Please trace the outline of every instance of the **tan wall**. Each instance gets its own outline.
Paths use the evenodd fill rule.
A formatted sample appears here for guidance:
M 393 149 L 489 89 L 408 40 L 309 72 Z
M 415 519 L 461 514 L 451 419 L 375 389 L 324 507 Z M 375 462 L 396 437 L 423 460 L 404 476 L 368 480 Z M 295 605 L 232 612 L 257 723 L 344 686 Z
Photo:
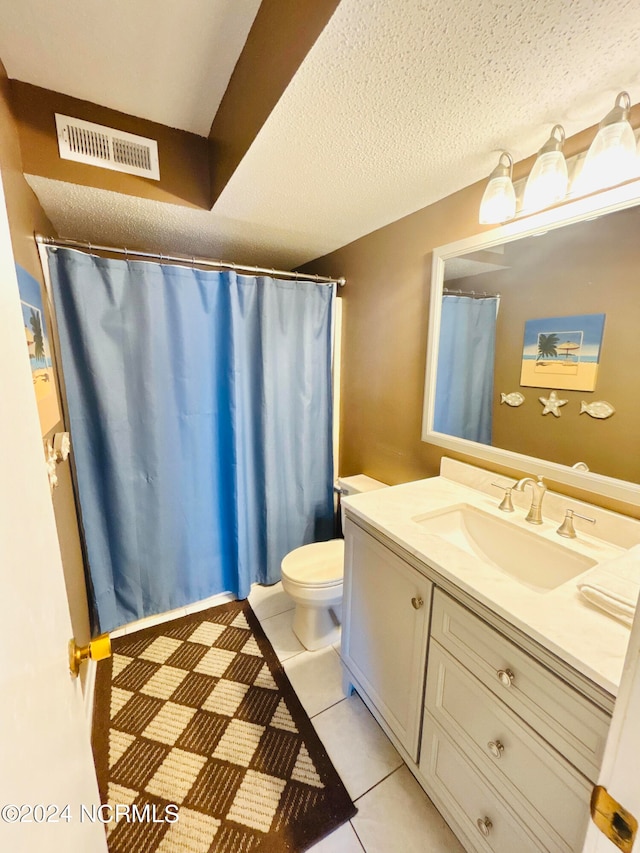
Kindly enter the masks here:
M 14 80 L 10 84 L 13 109 L 17 123 L 25 173 L 175 204 L 210 209 L 209 144 L 205 138 L 45 89 Z M 160 177 L 158 181 L 62 159 L 59 155 L 55 122 L 55 112 L 158 140 Z
M 16 123 L 10 107 L 9 84 L 3 65 L 0 61 L 0 166 L 4 186 L 15 261 L 42 283 L 42 273 L 33 236 L 34 231 L 40 231 L 50 234 L 54 232 L 37 199 L 23 177 L 20 147 Z M 54 493 L 53 502 L 65 576 L 65 581 L 73 630 L 78 642 L 86 642 L 89 637 L 89 624 L 83 564 L 69 462 L 58 464 L 59 485 Z M 48 434 L 62 430 L 63 426 L 59 424 Z
M 640 363 L 640 337 L 637 333 L 640 316 L 637 281 L 640 253 L 637 236 L 640 231 L 639 207 L 506 245 L 502 261 L 508 268 L 453 281 L 451 288 L 501 293 L 497 324 L 493 421 L 493 446 L 568 465 L 583 461 L 596 473 L 640 483 L 640 455 L 637 450 L 640 427 L 640 375 L 634 366 Z M 559 418 L 541 414 L 540 396 L 547 397 L 553 382 L 541 380 L 541 387 L 520 387 L 520 382 L 524 321 L 536 318 L 601 313 L 606 315 L 604 338 L 595 392 L 558 390 L 557 396 L 568 401 Z M 607 400 L 617 409 L 615 416 L 603 421 L 579 413 L 581 401 Z M 527 400 L 519 409 L 500 404 L 500 391 L 507 392 L 521 390 Z
M 435 247 L 483 232 L 477 221 L 479 205 L 485 184 L 483 180 L 306 265 L 303 269 L 313 273 L 346 276 L 347 284 L 343 291 L 344 305 L 340 474 L 349 475 L 361 472 L 391 484 L 437 475 L 443 450 L 420 441 L 432 255 Z M 640 517 L 640 507 L 631 506 L 550 482 L 555 490 Z M 567 157 L 586 149 L 595 132 L 592 128 L 568 140 L 565 149 Z M 514 180 L 527 175 L 534 163 L 531 157 L 514 168 Z M 520 476 L 522 472 L 500 466 L 491 466 L 502 473 Z M 637 105 L 632 111 L 632 125 L 640 124 L 640 110 Z M 475 459 L 447 451 L 447 455 L 473 463 Z

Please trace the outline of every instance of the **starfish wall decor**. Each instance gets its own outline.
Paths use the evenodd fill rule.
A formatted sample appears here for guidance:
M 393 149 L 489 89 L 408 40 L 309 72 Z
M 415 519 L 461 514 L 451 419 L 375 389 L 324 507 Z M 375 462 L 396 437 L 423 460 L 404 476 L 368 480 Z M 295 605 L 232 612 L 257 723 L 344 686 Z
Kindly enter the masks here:
M 543 405 L 542 416 L 551 413 L 556 417 L 560 417 L 560 413 L 559 409 L 569 401 L 565 399 L 559 399 L 555 390 L 552 390 L 547 398 L 540 396 L 539 400 Z

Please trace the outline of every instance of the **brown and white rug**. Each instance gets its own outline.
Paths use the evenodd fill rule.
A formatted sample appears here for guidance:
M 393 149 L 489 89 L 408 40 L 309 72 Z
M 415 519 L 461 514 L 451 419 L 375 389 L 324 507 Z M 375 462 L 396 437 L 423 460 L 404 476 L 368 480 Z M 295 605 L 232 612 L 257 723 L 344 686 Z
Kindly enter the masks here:
M 94 755 L 105 815 L 118 815 L 107 827 L 110 853 L 249 853 L 305 850 L 357 812 L 247 601 L 240 600 L 113 640 L 113 657 L 98 664 L 93 731 Z

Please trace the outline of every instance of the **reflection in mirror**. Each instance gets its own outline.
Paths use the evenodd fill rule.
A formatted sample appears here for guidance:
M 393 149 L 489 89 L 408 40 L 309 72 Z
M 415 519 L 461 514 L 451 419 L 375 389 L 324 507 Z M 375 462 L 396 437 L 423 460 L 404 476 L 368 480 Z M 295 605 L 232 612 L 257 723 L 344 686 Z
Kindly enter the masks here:
M 478 238 L 479 249 L 469 248 L 467 240 L 463 251 L 435 250 L 445 262 L 434 263 L 434 271 L 441 269 L 441 281 L 433 281 L 432 311 L 440 315 L 431 319 L 430 362 L 426 387 L 424 440 L 456 448 L 456 444 L 442 438 L 463 439 L 460 450 L 475 455 L 468 441 L 527 457 L 527 464 L 540 459 L 584 473 L 584 467 L 571 468 L 580 461 L 590 472 L 640 485 L 640 207 L 636 206 L 491 245 L 486 234 Z M 539 398 L 568 401 L 561 408 L 545 406 Z

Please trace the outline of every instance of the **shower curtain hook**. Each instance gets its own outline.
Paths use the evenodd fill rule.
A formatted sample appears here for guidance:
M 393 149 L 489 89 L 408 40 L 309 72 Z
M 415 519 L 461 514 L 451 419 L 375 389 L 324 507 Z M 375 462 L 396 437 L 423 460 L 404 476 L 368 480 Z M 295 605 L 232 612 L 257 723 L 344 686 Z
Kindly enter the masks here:
M 125 259 L 128 263 L 128 250 L 126 246 L 124 247 Z

